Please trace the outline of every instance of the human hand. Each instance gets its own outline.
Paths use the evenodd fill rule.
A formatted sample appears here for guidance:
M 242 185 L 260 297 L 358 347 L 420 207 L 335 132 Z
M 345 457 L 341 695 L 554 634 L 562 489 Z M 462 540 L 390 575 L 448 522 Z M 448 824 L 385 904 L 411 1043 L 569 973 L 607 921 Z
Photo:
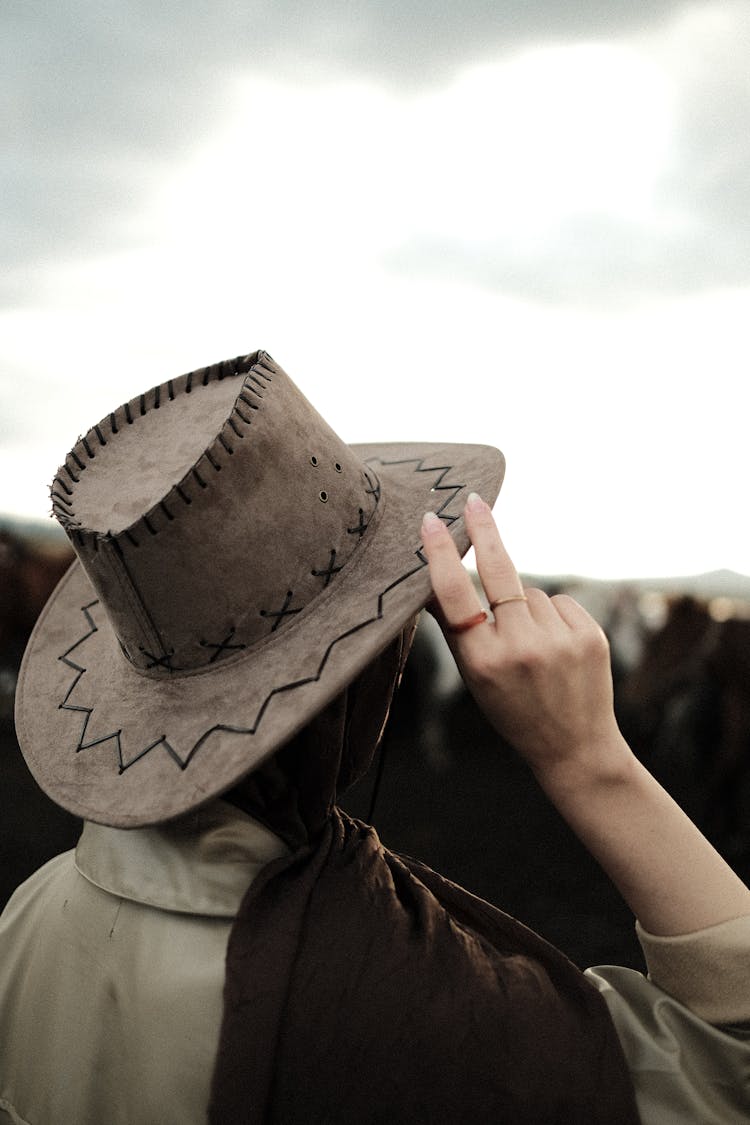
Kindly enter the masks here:
M 503 544 L 488 505 L 473 493 L 467 502 L 463 518 L 475 551 L 478 572 L 489 604 L 496 603 L 494 621 L 490 615 L 458 633 L 454 627 L 471 621 L 483 611 L 480 600 L 445 524 L 429 512 L 422 525 L 423 542 L 437 604 L 437 615 L 466 685 L 490 723 L 520 753 L 542 782 L 558 775 L 597 777 L 619 767 L 630 752 L 618 729 L 613 708 L 613 694 L 608 641 L 598 624 L 573 598 L 562 594 L 550 598 L 540 589 L 525 589 Z

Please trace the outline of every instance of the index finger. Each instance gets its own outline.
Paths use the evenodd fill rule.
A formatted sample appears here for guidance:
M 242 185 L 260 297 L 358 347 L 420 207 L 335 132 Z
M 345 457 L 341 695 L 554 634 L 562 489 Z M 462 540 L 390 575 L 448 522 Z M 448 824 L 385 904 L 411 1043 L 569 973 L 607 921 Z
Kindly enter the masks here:
M 422 525 L 423 548 L 428 562 L 433 590 L 445 625 L 449 632 L 459 625 L 475 618 L 484 611 L 470 576 L 464 567 L 455 543 L 443 521 L 432 512 L 425 514 Z
M 507 598 L 524 598 L 523 585 L 514 564 L 507 551 L 502 540 L 490 508 L 476 493 L 471 493 L 467 500 L 465 510 L 465 520 L 467 529 L 474 548 L 478 572 L 489 603 Z

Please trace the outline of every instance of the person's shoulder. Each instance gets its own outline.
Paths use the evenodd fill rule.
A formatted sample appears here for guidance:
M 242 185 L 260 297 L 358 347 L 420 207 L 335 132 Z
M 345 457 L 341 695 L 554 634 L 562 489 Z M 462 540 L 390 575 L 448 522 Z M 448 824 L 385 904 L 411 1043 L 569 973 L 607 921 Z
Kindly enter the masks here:
M 16 888 L 0 915 L 0 937 L 4 930 L 21 915 L 26 913 L 38 906 L 52 893 L 70 878 L 76 875 L 74 860 L 76 851 L 69 850 L 49 860 Z

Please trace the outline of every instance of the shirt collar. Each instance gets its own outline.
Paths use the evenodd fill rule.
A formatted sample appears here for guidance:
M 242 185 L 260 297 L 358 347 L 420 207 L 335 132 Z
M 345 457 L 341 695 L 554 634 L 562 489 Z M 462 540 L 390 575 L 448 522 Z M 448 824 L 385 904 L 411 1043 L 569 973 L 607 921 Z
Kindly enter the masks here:
M 284 842 L 263 825 L 227 802 L 217 800 L 196 812 L 164 825 L 134 829 L 119 829 L 86 822 L 75 852 L 75 864 L 81 875 L 101 889 L 125 899 L 166 910 L 219 917 L 234 917 L 249 885 L 267 863 L 290 852 Z

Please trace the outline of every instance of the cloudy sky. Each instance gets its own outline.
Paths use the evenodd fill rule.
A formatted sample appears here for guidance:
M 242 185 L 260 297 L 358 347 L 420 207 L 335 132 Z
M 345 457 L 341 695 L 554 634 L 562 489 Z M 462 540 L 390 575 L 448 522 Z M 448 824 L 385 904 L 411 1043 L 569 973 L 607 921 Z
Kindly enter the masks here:
M 123 400 L 183 371 L 260 347 L 270 351 L 346 440 L 467 440 L 501 446 L 509 471 L 497 513 L 519 568 L 540 573 L 567 571 L 602 577 L 692 573 L 724 566 L 750 574 L 750 533 L 747 529 L 748 328 L 750 316 L 750 1 L 696 3 L 493 0 L 265 0 L 153 3 L 148 0 L 6 0 L 0 10 L 4 266 L 0 280 L 0 511 L 46 517 L 48 481 L 77 436 Z

